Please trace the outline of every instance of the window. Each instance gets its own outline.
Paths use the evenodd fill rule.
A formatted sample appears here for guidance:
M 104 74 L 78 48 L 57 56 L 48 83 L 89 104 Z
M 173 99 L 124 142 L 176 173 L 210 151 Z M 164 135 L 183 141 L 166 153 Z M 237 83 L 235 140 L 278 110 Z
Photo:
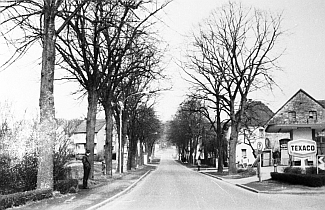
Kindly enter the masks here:
M 309 111 L 309 119 L 311 119 L 316 120 L 317 118 L 317 112 L 315 111 Z
M 247 157 L 247 150 L 246 149 L 242 149 L 242 157 L 245 158 Z
M 259 136 L 260 138 L 264 138 L 264 129 L 260 128 L 259 131 Z
M 295 122 L 296 120 L 296 112 L 295 111 L 292 111 L 288 112 L 289 121 L 291 122 Z

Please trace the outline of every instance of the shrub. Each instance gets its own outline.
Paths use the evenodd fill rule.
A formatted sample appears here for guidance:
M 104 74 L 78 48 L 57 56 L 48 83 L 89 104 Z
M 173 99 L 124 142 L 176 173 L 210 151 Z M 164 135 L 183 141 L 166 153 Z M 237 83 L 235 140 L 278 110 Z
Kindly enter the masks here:
M 12 162 L 17 162 L 18 160 L 9 158 L 8 156 L 2 156 L 0 159 L 0 194 L 7 194 L 26 191 L 32 190 L 36 188 L 37 178 L 37 159 L 35 154 L 26 154 L 21 161 L 17 164 L 13 164 Z
M 0 158 L 0 194 L 3 194 L 8 190 L 7 187 L 8 186 L 10 185 L 10 178 L 12 177 L 11 173 L 9 169 L 10 169 L 11 158 L 10 157 L 5 155 L 1 155 Z
M 17 165 L 18 169 L 16 170 L 19 172 L 20 176 L 21 182 L 24 183 L 23 191 L 27 191 L 36 189 L 37 181 L 38 166 L 38 162 L 37 157 L 35 153 L 31 154 L 26 154 L 23 159 L 23 160 L 20 165 Z
M 68 180 L 59 180 L 54 183 L 54 190 L 56 190 L 60 192 L 62 194 L 71 193 L 75 193 L 77 191 L 78 187 L 78 180 L 76 179 L 70 179 Z
M 302 172 L 302 169 L 298 167 L 285 167 L 283 170 L 284 173 L 299 174 L 303 173 Z
M 307 174 L 303 174 L 287 173 L 283 173 L 271 172 L 271 178 L 274 180 L 285 182 L 293 184 L 298 184 L 313 187 L 320 187 L 325 185 L 325 175 Z
M 238 168 L 237 171 L 237 173 L 242 173 L 246 171 L 246 169 L 242 168 Z
M 317 174 L 317 167 L 309 167 L 307 168 L 306 169 L 306 174 Z
M 298 174 L 302 174 L 302 168 L 296 167 L 287 167 L 283 169 L 283 172 L 286 173 Z M 306 174 L 317 174 L 317 167 L 306 167 Z M 319 169 L 318 173 L 321 174 L 325 174 L 325 170 L 323 170 Z
M 41 200 L 43 199 L 52 197 L 52 190 L 50 189 L 43 189 L 41 190 L 36 190 L 24 192 L 21 192 L 8 195 L 0 195 L 0 208 L 1 210 L 3 209 L 10 208 L 14 206 L 24 205 L 27 201 L 34 201 Z
M 66 167 L 66 165 L 68 162 L 70 158 L 70 156 L 69 155 L 65 155 L 58 153 L 54 153 L 53 161 L 53 177 L 54 181 L 61 180 L 67 179 L 66 178 L 70 171 L 70 168 Z
M 253 176 L 256 175 L 256 171 L 251 167 L 247 167 L 249 168 L 244 169 L 246 168 L 241 168 L 237 169 L 237 173 L 239 173 L 243 175 L 243 176 L 245 175 L 249 176 Z

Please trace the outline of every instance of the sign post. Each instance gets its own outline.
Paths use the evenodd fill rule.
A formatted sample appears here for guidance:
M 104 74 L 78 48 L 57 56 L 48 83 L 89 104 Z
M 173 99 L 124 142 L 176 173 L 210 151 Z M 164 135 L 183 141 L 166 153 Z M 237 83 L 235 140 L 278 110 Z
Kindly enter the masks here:
M 263 143 L 259 141 L 258 143 L 257 141 L 257 145 L 258 157 L 259 159 L 257 171 L 259 180 L 259 182 L 262 182 L 261 171 L 261 165 L 262 157 Z

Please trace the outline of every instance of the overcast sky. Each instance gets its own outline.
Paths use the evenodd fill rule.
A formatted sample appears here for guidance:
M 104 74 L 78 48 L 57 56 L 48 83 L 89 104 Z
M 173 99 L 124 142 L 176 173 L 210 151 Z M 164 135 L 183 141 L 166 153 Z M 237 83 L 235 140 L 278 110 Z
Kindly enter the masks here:
M 273 111 L 277 111 L 288 99 L 300 89 L 304 90 L 316 99 L 325 99 L 325 87 L 324 83 L 325 77 L 325 12 L 325 0 L 314 0 L 310 1 L 302 0 L 242 0 L 245 6 L 251 6 L 277 13 L 283 12 L 283 28 L 288 29 L 290 33 L 279 44 L 287 49 L 284 56 L 278 61 L 283 70 L 275 75 L 277 82 L 282 90 L 277 89 L 272 94 L 268 92 L 260 92 L 254 93 L 248 97 L 265 102 Z M 229 1 L 223 0 L 175 0 L 166 9 L 164 14 L 160 14 L 164 22 L 161 26 L 161 35 L 169 45 L 170 49 L 167 58 L 171 59 L 165 72 L 173 78 L 173 90 L 164 92 L 160 98 L 157 108 L 158 113 L 164 121 L 170 119 L 175 113 L 178 106 L 184 99 L 188 86 L 181 78 L 181 69 L 173 62 L 180 59 L 181 53 L 184 49 L 186 37 L 194 30 L 196 25 L 209 15 L 211 10 Z M 32 48 L 28 56 L 4 71 L 0 72 L 0 102 L 8 101 L 13 103 L 15 112 L 21 114 L 26 110 L 30 113 L 38 114 L 38 110 L 40 67 L 39 49 L 36 47 Z M 82 118 L 86 116 L 87 109 L 85 98 L 83 101 L 76 96 L 70 96 L 76 87 L 57 81 L 55 88 L 55 100 L 56 116 L 60 118 Z M 0 64 L 8 57 L 9 50 L 0 42 Z

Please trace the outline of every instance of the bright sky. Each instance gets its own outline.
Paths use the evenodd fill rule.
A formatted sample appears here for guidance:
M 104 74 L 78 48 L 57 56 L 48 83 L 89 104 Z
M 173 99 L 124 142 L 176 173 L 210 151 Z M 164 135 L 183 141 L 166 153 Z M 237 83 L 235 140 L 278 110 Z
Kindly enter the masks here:
M 244 5 L 256 7 L 270 11 L 274 13 L 283 11 L 283 27 L 289 30 L 289 35 L 284 38 L 280 44 L 287 49 L 283 57 L 278 61 L 284 71 L 276 74 L 276 80 L 282 90 L 276 89 L 273 93 L 267 92 L 253 93 L 250 98 L 263 101 L 275 112 L 293 95 L 300 89 L 304 90 L 316 99 L 325 99 L 325 88 L 324 84 L 325 76 L 325 37 L 325 1 L 321 0 L 308 1 L 304 0 L 243 0 Z M 181 52 L 185 50 L 185 36 L 190 34 L 195 29 L 195 25 L 208 16 L 211 10 L 224 4 L 228 0 L 175 0 L 167 8 L 162 16 L 165 26 L 161 26 L 161 35 L 169 44 L 170 50 L 167 54 L 171 60 L 166 68 L 166 73 L 172 77 L 173 90 L 162 93 L 156 110 L 164 121 L 171 119 L 179 105 L 183 101 L 189 85 L 181 79 L 181 71 L 175 62 L 180 59 Z M 8 101 L 13 103 L 15 112 L 20 116 L 26 111 L 37 116 L 39 94 L 40 62 L 40 51 L 36 47 L 31 49 L 26 58 L 4 71 L 0 72 L 0 102 Z M 87 109 L 85 98 L 83 101 L 76 96 L 70 96 L 76 90 L 76 86 L 56 81 L 55 90 L 55 98 L 56 116 L 60 118 L 82 118 L 86 116 Z M 7 58 L 9 50 L 0 43 L 0 63 Z

